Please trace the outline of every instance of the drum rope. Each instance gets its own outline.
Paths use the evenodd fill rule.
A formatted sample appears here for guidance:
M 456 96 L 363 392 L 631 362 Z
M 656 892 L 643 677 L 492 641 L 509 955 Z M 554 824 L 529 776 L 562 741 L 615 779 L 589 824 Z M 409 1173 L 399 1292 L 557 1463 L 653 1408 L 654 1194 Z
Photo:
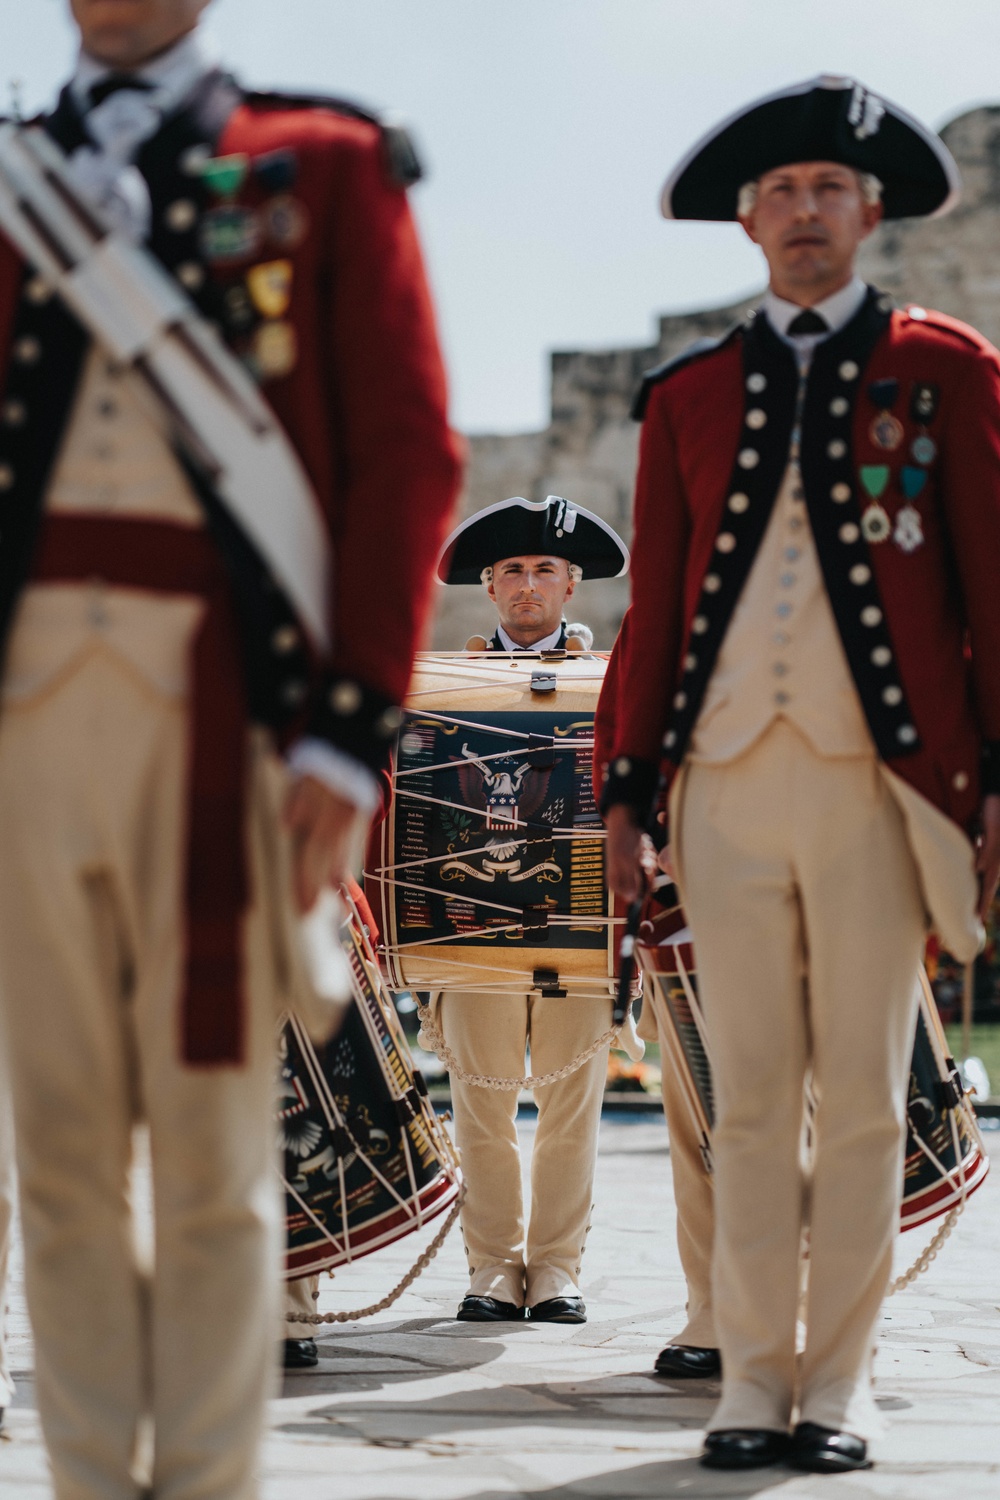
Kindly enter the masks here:
M 890 1296 L 914 1283 L 931 1265 L 951 1234 L 968 1201 L 968 1190 L 958 1122 L 959 1105 L 954 1105 L 948 1112 L 954 1150 L 960 1186 L 960 1199 L 948 1213 L 930 1242 L 906 1271 L 891 1283 L 886 1295 Z M 950 1181 L 952 1176 L 920 1137 L 916 1136 L 917 1144 L 940 1173 L 944 1181 Z
M 472 1073 L 464 1069 L 430 1016 L 429 1007 L 419 1006 L 420 1044 L 436 1054 L 451 1074 L 467 1085 L 500 1092 L 507 1092 L 544 1087 L 570 1076 L 605 1048 L 618 1046 L 621 1028 L 611 1027 L 572 1060 L 561 1068 L 543 1075 L 530 1075 L 514 1078 Z
M 285 1322 L 315 1326 L 359 1321 L 375 1315 L 391 1307 L 418 1278 L 436 1257 L 458 1218 L 465 1200 L 466 1189 L 463 1181 L 453 1205 L 441 1227 L 427 1247 L 393 1289 L 377 1302 L 358 1309 L 333 1313 L 315 1313 L 285 1312 Z

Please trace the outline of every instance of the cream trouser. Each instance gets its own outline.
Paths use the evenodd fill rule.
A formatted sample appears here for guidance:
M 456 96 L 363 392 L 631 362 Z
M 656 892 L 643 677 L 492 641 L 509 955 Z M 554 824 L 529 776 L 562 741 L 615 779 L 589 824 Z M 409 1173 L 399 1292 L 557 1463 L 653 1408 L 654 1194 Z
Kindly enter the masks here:
M 925 915 L 901 814 L 872 758 L 821 758 L 791 726 L 779 721 L 739 759 L 726 765 L 688 763 L 675 800 L 674 851 L 698 958 L 699 980 L 712 1054 L 717 1118 L 714 1135 L 716 1232 L 713 1262 L 713 1302 L 723 1365 L 723 1394 L 710 1428 L 785 1428 L 792 1417 L 867 1436 L 877 1428 L 869 1382 L 875 1326 L 890 1274 L 901 1192 L 905 1111 Z M 806 1070 L 816 1096 L 815 1149 L 808 1208 L 809 1247 L 805 1347 L 796 1366 L 796 1324 L 805 1199 L 800 1150 Z
M 273 1153 L 275 982 L 262 910 L 255 899 L 245 925 L 248 1020 L 245 1067 L 185 1068 L 178 1056 L 178 999 L 183 951 L 186 718 L 183 700 L 160 695 L 117 657 L 95 651 L 56 684 L 24 705 L 7 704 L 0 725 L 0 976 L 10 1050 L 30 1314 L 36 1341 L 38 1403 L 59 1500 L 137 1500 L 133 1461 L 139 1417 L 152 1416 L 155 1450 L 150 1494 L 159 1500 L 248 1500 L 256 1494 L 256 1457 L 275 1359 L 282 1226 Z M 128 1190 L 133 1123 L 149 1122 L 155 1216 L 155 1271 L 145 1278 L 137 1262 Z M 261 889 L 261 861 L 255 848 L 252 871 L 255 894 Z
M 714 1189 L 701 1155 L 698 1135 L 669 1059 L 669 1050 L 657 1018 L 656 1029 L 659 1042 L 662 1073 L 662 1093 L 669 1140 L 670 1159 L 674 1190 L 676 1233 L 679 1255 L 687 1286 L 687 1322 L 682 1331 L 670 1339 L 671 1343 L 704 1348 L 717 1348 L 717 1337 L 711 1299 L 711 1265 L 714 1229 Z M 642 1034 L 649 1035 L 644 1013 Z M 643 1008 L 651 1006 L 647 995 Z M 647 976 L 645 983 L 648 991 L 651 981 Z
M 13 1401 L 15 1389 L 10 1370 L 6 1336 L 7 1293 L 10 1245 L 16 1183 L 13 1124 L 7 1071 L 0 1042 L 0 1409 L 6 1409 Z
M 309 1276 L 285 1282 L 283 1314 L 315 1314 L 318 1309 L 317 1296 L 320 1276 Z M 282 1338 L 292 1340 L 314 1339 L 319 1331 L 330 1326 L 305 1323 L 291 1323 L 285 1319 L 282 1328 Z
M 590 1220 L 600 1118 L 607 1067 L 606 1047 L 569 1077 L 536 1090 L 538 1121 L 531 1160 L 531 1212 L 526 1234 L 516 1122 L 518 1093 L 493 1091 L 451 1077 L 456 1134 L 467 1190 L 462 1222 L 472 1293 L 530 1306 L 554 1297 L 577 1294 L 583 1253 Z M 440 1022 L 445 1039 L 466 1071 L 502 1077 L 522 1076 L 529 1046 L 531 1073 L 542 1074 L 560 1069 L 610 1026 L 611 1000 L 455 993 L 440 997 Z

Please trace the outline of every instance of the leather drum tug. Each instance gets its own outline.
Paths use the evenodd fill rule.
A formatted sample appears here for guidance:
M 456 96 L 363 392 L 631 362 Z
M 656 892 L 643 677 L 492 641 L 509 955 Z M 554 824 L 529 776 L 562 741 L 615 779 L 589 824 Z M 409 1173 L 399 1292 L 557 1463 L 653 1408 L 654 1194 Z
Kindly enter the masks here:
M 971 1104 L 965 1095 L 956 1064 L 950 1055 L 926 973 L 920 968 L 920 998 L 907 1105 L 907 1132 L 900 1227 L 903 1232 L 948 1214 L 961 1206 L 985 1179 L 990 1165 Z M 649 980 L 643 992 L 662 1023 L 668 1046 L 662 1064 L 674 1070 L 698 1134 L 707 1173 L 712 1171 L 711 1131 L 713 1120 L 711 1058 L 703 1013 L 699 1002 L 693 943 L 673 886 L 656 896 L 657 906 L 650 901 L 636 951 Z
M 558 653 L 470 656 L 463 653 L 418 655 L 394 757 L 392 807 L 371 845 L 364 887 L 383 936 L 385 969 L 393 989 L 613 997 L 618 926 L 605 878 L 604 831 L 592 792 L 593 721 L 608 654 Z
M 341 930 L 355 999 L 338 1034 L 326 1046 L 315 1047 L 297 1019 L 289 1019 L 281 1031 L 277 1119 L 286 1205 L 286 1276 L 292 1280 L 338 1267 L 391 1244 L 422 1227 L 455 1204 L 463 1184 L 456 1151 L 428 1099 L 425 1082 L 416 1068 L 356 908 Z

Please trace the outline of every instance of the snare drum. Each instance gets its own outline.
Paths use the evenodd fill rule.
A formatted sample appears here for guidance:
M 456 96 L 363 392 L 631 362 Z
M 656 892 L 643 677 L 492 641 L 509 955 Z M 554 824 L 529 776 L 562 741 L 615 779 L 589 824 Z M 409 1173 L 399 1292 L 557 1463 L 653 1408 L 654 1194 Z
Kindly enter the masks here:
M 325 1047 L 315 1048 L 296 1019 L 286 1022 L 279 1041 L 280 1077 L 277 1124 L 283 1159 L 282 1177 L 286 1198 L 286 1273 L 290 1280 L 331 1269 L 399 1240 L 449 1208 L 459 1193 L 461 1178 L 456 1151 L 430 1104 L 421 1075 L 415 1070 L 404 1035 L 356 914 L 341 931 L 352 974 L 355 1002 L 337 1036 Z
M 989 1171 L 989 1163 L 973 1110 L 964 1093 L 955 1063 L 948 1054 L 947 1044 L 926 974 L 921 968 L 919 1008 L 909 1088 L 901 1227 L 904 1231 L 942 1216 L 979 1187 Z M 679 907 L 657 911 L 636 949 L 648 978 L 644 1003 L 652 1004 L 663 1046 L 662 1065 L 671 1067 L 697 1134 L 707 1173 L 712 1171 L 711 1130 L 714 1116 L 710 1056 L 703 1013 L 699 1002 L 692 940 Z
M 419 655 L 394 756 L 392 806 L 370 853 L 364 887 L 382 934 L 389 983 L 393 988 L 609 996 L 614 994 L 615 920 L 605 878 L 604 831 L 592 791 L 593 718 L 607 662 L 606 655 L 576 654 L 480 656 Z

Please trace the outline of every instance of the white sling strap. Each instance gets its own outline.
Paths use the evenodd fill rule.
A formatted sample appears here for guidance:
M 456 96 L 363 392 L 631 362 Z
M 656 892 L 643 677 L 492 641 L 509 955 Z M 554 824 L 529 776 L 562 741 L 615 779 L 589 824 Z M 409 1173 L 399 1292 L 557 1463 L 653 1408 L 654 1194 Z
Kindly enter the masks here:
M 242 365 L 152 255 L 114 232 L 74 185 L 65 156 L 41 128 L 7 124 L 0 126 L 0 229 L 114 361 L 129 369 L 152 414 L 201 473 L 269 565 L 319 652 L 328 655 L 332 561 L 330 540 L 314 490 L 286 434 Z

